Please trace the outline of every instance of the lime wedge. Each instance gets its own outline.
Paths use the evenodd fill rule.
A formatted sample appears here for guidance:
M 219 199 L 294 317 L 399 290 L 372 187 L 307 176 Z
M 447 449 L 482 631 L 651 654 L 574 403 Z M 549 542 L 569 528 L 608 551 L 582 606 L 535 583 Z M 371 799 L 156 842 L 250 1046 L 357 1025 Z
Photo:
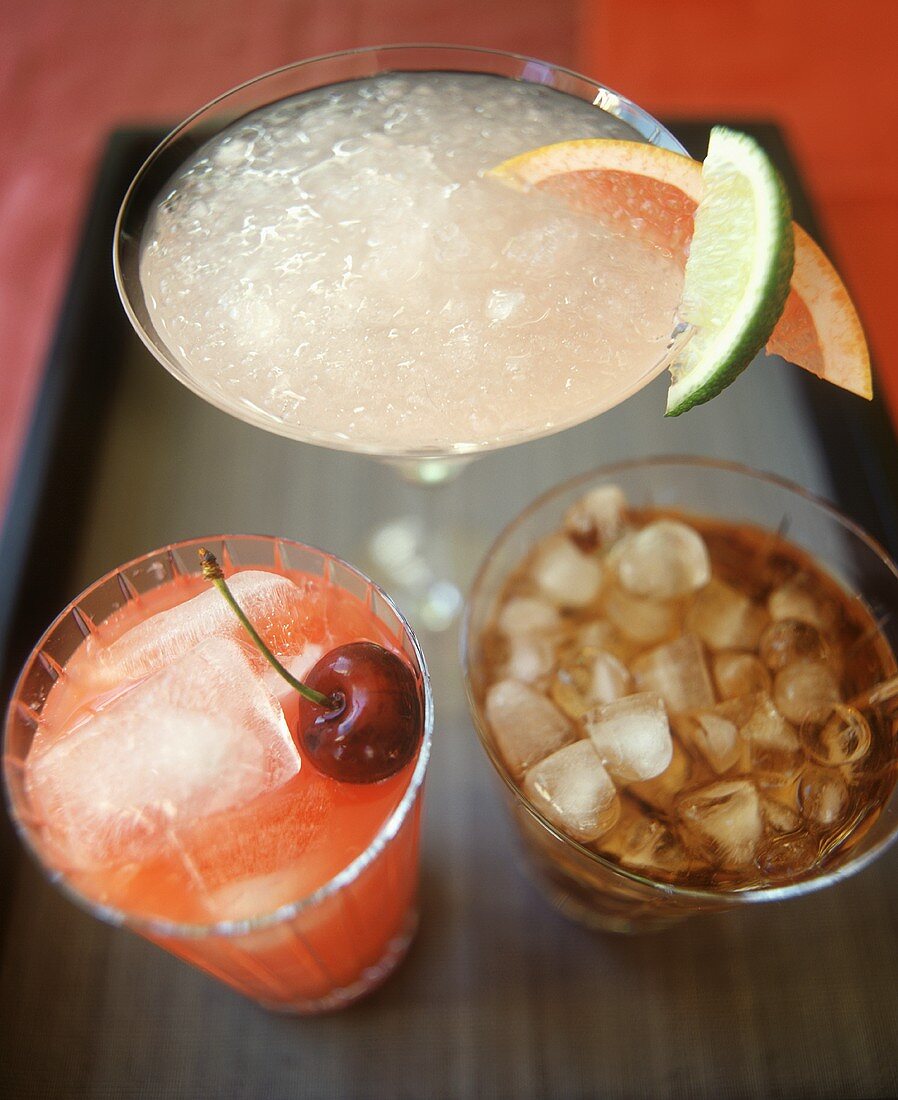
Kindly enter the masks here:
M 747 367 L 769 338 L 784 309 L 793 268 L 793 239 L 790 206 L 784 186 L 769 159 L 753 139 L 723 127 L 713 128 L 702 172 L 704 192 L 695 214 L 695 229 L 686 266 L 680 319 L 694 329 L 672 366 L 666 416 L 676 416 L 716 396 Z

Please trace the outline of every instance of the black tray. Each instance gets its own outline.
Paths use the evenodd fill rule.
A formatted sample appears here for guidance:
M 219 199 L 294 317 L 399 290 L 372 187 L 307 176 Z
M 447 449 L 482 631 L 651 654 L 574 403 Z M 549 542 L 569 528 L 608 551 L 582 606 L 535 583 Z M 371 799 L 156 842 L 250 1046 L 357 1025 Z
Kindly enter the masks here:
M 11 1096 L 366 1096 L 808 1095 L 894 1095 L 898 1089 L 894 1042 L 898 1031 L 898 854 L 890 854 L 848 884 L 799 901 L 699 919 L 646 939 L 601 938 L 570 925 L 548 908 L 515 867 L 510 832 L 464 707 L 452 641 L 446 640 L 428 652 L 437 685 L 438 732 L 427 796 L 421 931 L 407 962 L 381 992 L 342 1014 L 305 1022 L 273 1017 L 133 936 L 105 927 L 64 900 L 24 855 L 5 818 L 0 826 L 0 1094 Z M 355 557 L 357 531 L 383 514 L 394 494 L 392 476 L 372 462 L 271 437 L 211 409 L 167 376 L 133 336 L 115 294 L 111 270 L 112 226 L 127 184 L 162 132 L 124 131 L 113 135 L 104 157 L 2 537 L 0 639 L 5 690 L 44 626 L 86 583 L 125 559 L 179 537 L 225 529 L 272 530 Z M 898 555 L 898 452 L 884 405 L 849 398 L 798 372 L 773 363 L 756 367 L 712 405 L 674 422 L 662 422 L 663 380 L 591 425 L 483 459 L 476 473 L 442 490 L 444 510 L 479 548 L 536 493 L 568 475 L 622 456 L 683 451 L 723 455 L 783 474 L 832 498 Z M 742 122 L 770 151 L 788 181 L 798 220 L 819 237 L 793 162 L 775 126 Z M 706 148 L 708 125 L 689 121 L 672 127 L 697 156 Z M 324 507 L 309 508 L 314 487 L 325 482 L 333 488 Z M 222 473 L 214 483 L 197 467 L 200 454 Z

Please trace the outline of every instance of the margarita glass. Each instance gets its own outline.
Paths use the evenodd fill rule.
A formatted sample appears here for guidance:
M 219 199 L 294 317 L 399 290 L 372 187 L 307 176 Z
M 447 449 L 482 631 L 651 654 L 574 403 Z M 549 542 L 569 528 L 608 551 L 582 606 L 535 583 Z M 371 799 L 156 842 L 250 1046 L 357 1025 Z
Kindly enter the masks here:
M 562 68 L 500 52 L 452 47 L 400 46 L 349 51 L 291 65 L 242 85 L 199 110 L 160 144 L 134 179 L 118 218 L 114 255 L 117 284 L 128 315 L 148 349 L 175 377 L 213 405 L 254 425 L 297 440 L 372 455 L 392 464 L 413 487 L 410 516 L 382 528 L 371 542 L 380 566 L 427 627 L 447 625 L 459 608 L 459 591 L 445 580 L 452 565 L 434 563 L 454 542 L 443 534 L 432 487 L 450 479 L 477 454 L 559 431 L 611 408 L 658 375 L 668 362 L 682 272 L 652 247 L 615 237 L 563 203 L 516 193 L 485 175 L 506 158 L 554 141 L 606 136 L 684 150 L 657 121 L 617 93 Z
M 659 929 L 693 914 L 794 897 L 840 881 L 880 855 L 898 836 L 895 719 L 898 570 L 881 547 L 845 516 L 797 486 L 732 463 L 686 457 L 627 461 L 574 478 L 541 496 L 502 532 L 485 557 L 468 602 L 462 642 L 467 689 L 477 733 L 502 783 L 525 852 L 527 866 L 557 909 L 602 931 L 637 932 Z M 489 715 L 488 695 L 495 678 L 496 621 L 500 608 L 509 608 L 509 580 L 515 577 L 521 597 L 534 591 L 521 566 L 532 567 L 534 547 L 570 525 L 572 505 L 611 488 L 634 512 L 673 517 L 706 532 L 714 570 L 700 619 L 694 593 L 671 600 L 628 597 L 625 619 L 618 618 L 613 603 L 629 596 L 616 580 L 627 552 L 626 535 L 611 552 L 598 599 L 561 613 L 561 629 L 594 631 L 598 638 L 574 642 L 577 653 L 602 665 L 604 697 L 650 711 L 648 691 L 662 691 L 670 722 L 666 756 L 644 771 L 625 774 L 614 760 L 606 765 L 615 778 L 607 821 L 577 839 L 531 794 L 545 782 L 527 780 L 543 750 L 517 764 L 511 744 Z M 820 716 L 795 714 L 779 695 L 795 668 L 819 675 L 809 688 L 814 708 L 820 707 L 829 683 L 818 667 L 830 660 L 846 691 L 838 714 L 862 711 L 867 745 L 848 737 L 835 754 L 819 751 L 832 701 Z M 838 611 L 840 624 L 851 622 L 850 642 L 840 653 L 828 626 L 823 651 L 771 671 L 774 661 L 751 655 L 772 624 L 775 637 L 817 638 L 808 621 L 819 607 Z M 558 683 L 566 676 L 555 652 L 549 668 L 540 670 L 524 652 L 514 665 L 509 659 L 501 676 L 513 676 L 531 715 L 563 702 Z M 786 620 L 730 588 L 740 579 L 748 591 L 765 594 L 774 569 L 791 568 L 792 561 L 804 562 L 810 588 L 792 596 Z M 590 744 L 597 742 L 591 709 L 568 727 L 551 725 L 561 712 L 553 709 L 540 719 L 543 730 L 571 744 L 581 780 L 591 763 Z M 737 661 L 762 680 L 729 694 L 720 672 Z M 573 661 L 571 645 L 549 634 L 549 648 L 568 645 L 561 663 Z M 705 715 L 712 716 L 707 740 L 695 734 Z M 760 698 L 770 723 L 763 727 L 753 708 Z M 742 701 L 750 701 L 750 727 L 738 714 Z M 703 656 L 691 657 L 682 642 L 689 641 Z M 521 634 L 522 648 L 540 636 Z M 736 575 L 722 584 L 720 568 Z M 831 773 L 819 761 L 831 754 Z
M 383 981 L 401 961 L 415 932 L 421 798 L 432 738 L 432 695 L 422 652 L 408 625 L 385 593 L 359 572 L 330 554 L 287 540 L 252 535 L 182 541 L 121 566 L 85 590 L 49 627 L 24 667 L 11 700 L 4 741 L 4 770 L 11 815 L 22 839 L 55 884 L 93 916 L 136 932 L 275 1011 L 307 1014 L 338 1008 L 358 998 Z M 275 630 L 294 652 L 323 631 L 317 645 L 367 637 L 403 655 L 417 680 L 423 703 L 421 741 L 414 761 L 378 784 L 346 784 L 322 776 L 300 749 L 298 762 L 283 745 L 294 696 L 278 694 L 282 712 L 270 700 L 284 686 L 268 681 L 267 696 L 236 635 L 221 635 L 238 622 L 203 578 L 197 552 L 201 544 L 217 554 L 226 576 L 303 597 L 292 615 L 256 612 L 260 629 Z M 160 651 L 134 648 L 131 639 L 154 626 L 151 615 L 182 611 L 199 593 L 218 620 L 218 629 L 150 677 L 132 682 L 139 663 Z M 166 800 L 143 793 L 157 771 L 166 776 Z M 248 787 L 222 802 L 221 792 L 255 774 L 261 794 Z M 269 739 L 262 777 L 254 760 L 256 736 Z M 174 675 L 181 684 L 163 698 L 159 678 Z M 149 707 L 127 701 L 146 689 L 156 691 Z M 244 715 L 236 732 L 225 720 L 231 706 Z M 201 680 L 191 688 L 184 661 L 200 669 Z M 208 675 L 222 657 L 223 684 Z M 124 668 L 131 669 L 127 692 L 120 693 Z M 83 736 L 85 712 L 93 723 L 87 743 Z M 187 717 L 169 712 L 168 697 Z

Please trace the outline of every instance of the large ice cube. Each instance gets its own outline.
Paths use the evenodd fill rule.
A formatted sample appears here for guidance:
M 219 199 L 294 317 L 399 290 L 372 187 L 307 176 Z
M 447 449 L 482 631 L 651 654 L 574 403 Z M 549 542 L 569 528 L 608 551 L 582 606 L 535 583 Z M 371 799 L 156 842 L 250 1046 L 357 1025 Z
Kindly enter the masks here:
M 673 748 L 668 719 L 661 696 L 651 693 L 639 693 L 596 707 L 584 716 L 584 724 L 601 761 L 612 775 L 625 782 L 648 779 L 661 774 L 671 762 Z
M 616 822 L 619 812 L 619 803 L 615 787 L 591 743 L 586 739 L 560 749 L 528 770 L 524 780 L 524 789 L 535 805 L 546 817 L 574 839 L 585 842 L 595 840 L 609 830 Z
M 300 769 L 300 760 L 278 703 L 257 676 L 242 646 L 228 639 L 210 638 L 163 670 L 151 676 L 49 742 L 36 741 L 28 758 L 28 787 L 37 809 L 78 866 L 139 858 L 159 847 L 164 833 L 184 827 L 197 818 L 240 805 L 285 782 Z
M 659 520 L 647 525 L 628 539 L 615 563 L 620 582 L 631 594 L 652 599 L 670 599 L 685 596 L 703 587 L 710 579 L 710 560 L 704 541 L 696 531 L 681 522 L 670 520 Z
M 687 628 L 697 634 L 711 649 L 755 649 L 767 621 L 767 613 L 742 593 L 716 578 L 712 578 L 709 582 L 697 595 L 687 617 Z
M 565 717 L 547 698 L 528 686 L 515 680 L 506 679 L 492 685 L 487 694 L 485 706 L 486 716 L 492 730 L 498 749 L 512 773 L 519 778 L 531 766 L 566 744 L 576 739 L 575 729 Z
M 334 817 L 335 785 L 311 768 L 306 768 L 289 783 L 243 807 L 206 818 L 184 834 L 183 850 L 189 859 L 203 904 L 213 920 L 242 919 L 267 914 L 314 891 L 345 865 L 345 853 L 332 845 L 333 830 L 340 817 Z
M 689 634 L 654 649 L 633 662 L 632 669 L 637 686 L 642 691 L 652 691 L 661 696 L 671 712 L 676 714 L 713 706 L 715 698 L 702 645 L 694 635 Z
M 752 782 L 743 778 L 715 783 L 688 794 L 678 804 L 678 816 L 688 836 L 707 857 L 727 868 L 742 868 L 752 862 L 763 833 L 763 820 L 759 795 Z
M 245 630 L 219 592 L 211 587 L 195 597 L 146 619 L 107 646 L 100 644 L 100 636 L 87 640 L 84 659 L 89 660 L 88 674 L 92 685 L 98 688 L 144 677 L 166 666 L 212 635 L 244 639 Z M 299 653 L 308 640 L 306 626 L 313 608 L 317 611 L 319 602 L 314 593 L 275 573 L 256 570 L 235 573 L 227 582 L 235 598 L 267 644 L 278 654 L 286 656 Z
M 597 558 L 582 552 L 568 539 L 562 536 L 554 536 L 543 543 L 531 567 L 532 577 L 544 595 L 560 607 L 581 608 L 591 603 L 598 594 L 602 581 L 602 567 Z

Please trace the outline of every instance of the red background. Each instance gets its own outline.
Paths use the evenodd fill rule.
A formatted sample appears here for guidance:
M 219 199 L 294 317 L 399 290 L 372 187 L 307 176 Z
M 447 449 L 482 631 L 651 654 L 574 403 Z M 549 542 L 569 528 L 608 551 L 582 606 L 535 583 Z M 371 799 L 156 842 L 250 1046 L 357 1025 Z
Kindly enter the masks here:
M 891 408 L 898 414 L 898 311 L 892 301 L 896 285 L 894 257 L 898 243 L 898 92 L 894 75 L 898 25 L 898 3 L 887 0 L 640 0 L 158 0 L 146 4 L 107 0 L 0 0 L 0 86 L 5 131 L 0 176 L 0 502 L 6 501 L 98 156 L 108 130 L 121 123 L 177 119 L 235 83 L 294 60 L 339 48 L 402 41 L 440 41 L 505 48 L 575 67 L 630 96 L 656 114 L 751 115 L 774 119 L 784 127 L 815 200 L 833 252 L 861 309 Z

